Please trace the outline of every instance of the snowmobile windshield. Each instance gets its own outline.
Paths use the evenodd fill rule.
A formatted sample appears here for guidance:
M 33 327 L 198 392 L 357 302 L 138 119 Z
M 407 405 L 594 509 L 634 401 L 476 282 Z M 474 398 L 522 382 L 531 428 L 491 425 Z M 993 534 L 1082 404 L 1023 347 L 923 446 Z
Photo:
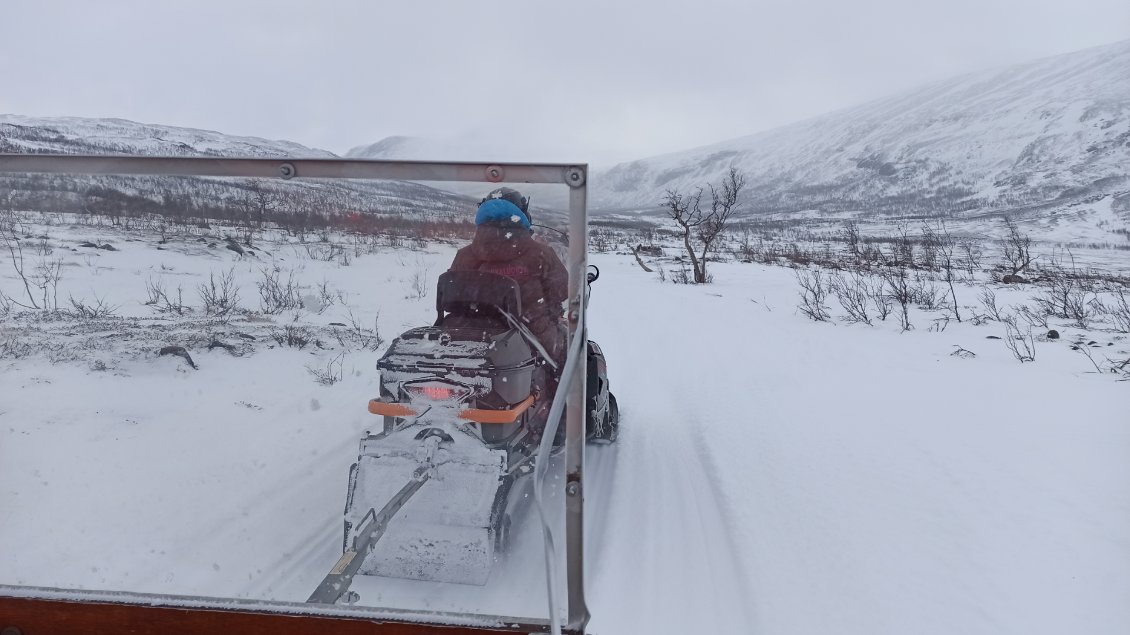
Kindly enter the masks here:
M 380 162 L 100 158 L 38 156 L 40 163 L 19 164 L 2 155 L 0 181 L 6 197 L 0 208 L 0 288 L 1 480 L 0 595 L 97 601 L 113 596 L 133 605 L 238 606 L 245 610 L 478 626 L 523 625 L 532 633 L 584 621 L 579 558 L 580 496 L 566 491 L 568 465 L 583 454 L 583 424 L 569 450 L 562 416 L 569 388 L 575 389 L 579 422 L 585 373 L 562 375 L 583 339 L 584 235 L 570 241 L 570 226 L 584 227 L 583 203 L 570 214 L 569 166 L 491 168 L 543 183 L 545 207 L 530 211 L 544 228 L 475 222 L 478 204 L 497 183 L 485 166 L 398 166 L 396 174 L 417 173 L 430 184 L 389 180 Z M 435 175 L 463 178 L 473 169 L 481 182 L 435 181 Z

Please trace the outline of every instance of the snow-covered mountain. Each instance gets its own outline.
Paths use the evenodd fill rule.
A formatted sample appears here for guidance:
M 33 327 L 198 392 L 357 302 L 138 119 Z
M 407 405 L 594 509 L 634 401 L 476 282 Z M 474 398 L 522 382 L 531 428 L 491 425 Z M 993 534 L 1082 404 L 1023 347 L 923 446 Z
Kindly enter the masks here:
M 444 143 L 418 137 L 400 136 L 390 136 L 372 144 L 353 147 L 344 155 L 349 158 L 399 160 L 425 160 L 456 159 L 449 154 L 449 148 L 445 148 Z
M 657 209 L 668 189 L 687 191 L 719 180 L 732 165 L 748 174 L 745 198 L 751 213 L 829 212 L 854 211 L 899 214 L 1020 211 L 1065 205 L 1109 193 L 1121 198 L 1121 208 L 1130 206 L 1130 40 L 1005 68 L 968 75 L 765 132 L 682 152 L 622 164 L 594 176 L 593 207 L 604 211 Z
M 440 140 L 432 138 L 401 136 L 390 136 L 372 144 L 355 147 L 346 152 L 345 157 L 364 159 L 405 160 L 487 161 L 507 154 L 494 148 L 456 140 Z M 567 197 L 562 186 L 528 184 L 521 187 L 522 192 L 530 197 L 534 222 L 552 225 L 564 223 L 567 217 L 562 212 L 568 205 Z M 470 182 L 451 182 L 436 185 L 446 190 L 478 199 L 497 186 L 493 184 Z
M 0 114 L 0 153 L 83 153 L 104 154 L 109 153 L 178 156 L 232 156 L 251 157 L 282 156 L 296 158 L 326 158 L 336 156 L 331 152 L 307 147 L 293 142 L 229 135 L 213 131 L 139 123 L 122 119 L 97 119 L 74 117 L 34 117 Z
M 333 158 L 336 154 L 287 141 L 228 135 L 212 131 L 138 123 L 121 119 L 39 118 L 15 115 L 0 115 L 0 153 L 124 154 L 186 156 Z M 8 191 L 16 204 L 27 209 L 78 211 L 88 204 L 93 191 L 102 199 L 110 189 L 134 211 L 177 212 L 168 206 L 183 207 L 187 202 L 196 208 L 228 208 L 247 195 L 247 180 L 202 179 L 187 177 L 99 177 L 56 175 L 32 177 L 0 177 L 0 189 Z M 272 182 L 269 186 L 279 198 L 287 200 L 288 212 L 328 214 L 362 212 L 448 219 L 458 215 L 467 216 L 474 210 L 473 201 L 454 193 L 415 183 L 366 181 Z

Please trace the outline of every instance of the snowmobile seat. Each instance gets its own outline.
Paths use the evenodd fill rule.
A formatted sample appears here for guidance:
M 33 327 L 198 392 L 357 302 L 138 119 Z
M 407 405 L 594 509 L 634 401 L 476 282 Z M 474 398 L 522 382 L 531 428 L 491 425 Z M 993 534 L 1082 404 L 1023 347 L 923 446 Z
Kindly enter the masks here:
M 522 314 L 521 294 L 518 282 L 511 278 L 491 272 L 467 270 L 465 271 L 448 271 L 440 276 L 437 285 L 436 307 L 437 311 L 437 326 L 443 325 L 449 314 L 466 318 L 485 318 L 485 321 L 497 321 L 506 326 L 506 321 L 501 312 L 516 317 Z

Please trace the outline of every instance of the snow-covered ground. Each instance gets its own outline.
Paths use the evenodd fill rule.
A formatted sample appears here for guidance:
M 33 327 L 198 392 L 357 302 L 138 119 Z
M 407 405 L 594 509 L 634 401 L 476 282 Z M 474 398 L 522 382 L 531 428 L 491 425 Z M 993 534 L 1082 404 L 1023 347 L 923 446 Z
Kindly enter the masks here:
M 1019 364 L 1005 347 L 999 322 L 950 324 L 940 332 L 928 330 L 933 314 L 915 312 L 916 330 L 901 334 L 893 319 L 873 326 L 815 323 L 798 314 L 796 276 L 788 268 L 736 263 L 713 263 L 714 285 L 672 285 L 640 270 L 631 255 L 593 255 L 603 274 L 592 290 L 590 335 L 603 346 L 623 417 L 620 441 L 587 454 L 588 594 L 593 633 L 1118 633 L 1130 623 L 1130 389 L 1070 347 L 1079 338 L 1094 342 L 1095 359 L 1130 357 L 1130 339 L 1098 323 L 1086 331 L 1052 320 L 1062 339 L 1038 341 L 1035 363 Z M 346 474 L 362 431 L 375 423 L 363 405 L 376 391 L 376 351 L 351 326 L 377 323 L 384 339 L 434 318 L 434 281 L 455 252 L 453 245 L 350 247 L 350 262 L 319 260 L 301 245 L 264 240 L 257 256 L 238 256 L 217 239 L 176 238 L 158 250 L 155 237 L 103 228 L 35 225 L 63 262 L 58 298 L 99 298 L 119 307 L 114 318 L 67 321 L 19 312 L 0 318 L 0 584 L 8 584 L 303 601 L 339 557 Z M 367 580 L 358 585 L 365 604 L 520 616 L 544 614 L 540 544 L 532 517 L 485 589 Z M 275 266 L 301 283 L 306 309 L 214 322 L 201 317 L 196 289 L 210 274 L 234 271 L 243 309 L 259 309 L 258 281 Z M 173 318 L 144 305 L 147 284 L 162 281 L 170 292 L 180 285 L 195 314 Z M 6 259 L 0 259 L 0 289 L 17 299 L 24 291 Z M 310 343 L 301 350 L 274 342 L 287 325 L 300 327 Z M 166 345 L 185 345 L 196 364 L 155 352 Z M 335 372 L 340 358 L 341 380 L 329 386 L 317 383 L 310 369 Z M 1000 303 L 1024 302 L 1029 292 L 999 287 Z M 959 305 L 977 305 L 975 288 L 961 286 Z M 323 282 L 336 301 L 320 313 Z M 117 251 L 77 247 L 82 241 L 113 245 Z M 955 345 L 977 357 L 954 357 Z

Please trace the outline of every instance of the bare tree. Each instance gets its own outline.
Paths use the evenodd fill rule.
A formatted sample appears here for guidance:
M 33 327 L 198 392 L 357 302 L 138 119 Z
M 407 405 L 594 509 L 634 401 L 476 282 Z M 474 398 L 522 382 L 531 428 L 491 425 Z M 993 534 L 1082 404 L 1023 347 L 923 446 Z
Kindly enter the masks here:
M 1035 361 L 1035 340 L 1030 326 L 1027 328 L 1026 332 L 1022 332 L 1017 325 L 1015 316 L 1010 316 L 1004 322 L 1006 329 L 1005 343 L 1016 359 L 1022 363 Z
M 830 316 L 825 302 L 830 284 L 826 284 L 819 269 L 811 272 L 797 270 L 796 275 L 800 290 L 801 303 L 798 307 L 804 315 L 815 321 L 830 321 Z
M 1003 320 L 1001 310 L 997 305 L 997 299 L 994 291 L 986 286 L 982 286 L 982 290 L 978 297 L 981 303 L 985 308 L 990 318 L 999 322 Z
M 955 252 L 957 247 L 956 242 L 949 233 L 944 221 L 940 221 L 936 229 L 927 225 L 922 230 L 927 244 L 931 247 L 933 258 L 942 270 L 945 281 L 948 285 L 952 303 L 952 310 L 955 318 L 960 324 L 962 320 L 958 307 L 954 283 L 955 279 L 955 271 L 957 267 Z
M 745 176 L 732 166 L 719 187 L 708 184 L 711 196 L 709 212 L 702 208 L 703 188 L 698 188 L 695 194 L 687 197 L 675 190 L 667 190 L 664 202 L 668 216 L 674 221 L 681 231 L 685 249 L 691 262 L 694 282 L 699 284 L 709 282 L 707 271 L 707 262 L 716 249 L 718 240 L 726 230 L 737 204 L 739 194 L 745 184 Z
M 860 242 L 861 238 L 858 224 L 853 220 L 846 222 L 843 232 L 844 239 L 847 244 L 849 254 L 854 258 L 858 260 L 861 256 L 860 247 Z
M 873 324 L 870 313 L 871 291 L 866 276 L 858 272 L 852 272 L 850 280 L 841 274 L 837 274 L 833 276 L 830 286 L 847 315 L 847 322 L 859 322 L 869 325 Z
M 1015 222 L 1009 217 L 1005 217 L 1004 220 L 1007 232 L 1006 236 L 1002 241 L 1003 256 L 1010 270 L 1010 275 L 1016 275 L 1027 268 L 1031 263 L 1032 258 L 1030 253 L 1031 239 L 1029 235 L 1021 233 Z
M 916 298 L 916 291 L 912 285 L 906 269 L 901 267 L 888 267 L 883 270 L 881 274 L 886 285 L 887 290 L 885 295 L 898 304 L 901 310 L 900 317 L 900 324 L 904 332 L 913 329 L 909 315 L 909 308 Z
M 205 314 L 215 316 L 226 321 L 238 307 L 239 295 L 239 289 L 235 282 L 234 267 L 226 272 L 219 274 L 218 281 L 215 272 L 210 272 L 208 283 L 198 285 L 198 294 L 202 302 Z
M 1111 317 L 1115 327 L 1119 332 L 1130 333 L 1130 295 L 1123 286 L 1111 287 L 1114 296 L 1112 304 L 1107 304 L 1101 301 L 1096 301 L 1096 310 Z

